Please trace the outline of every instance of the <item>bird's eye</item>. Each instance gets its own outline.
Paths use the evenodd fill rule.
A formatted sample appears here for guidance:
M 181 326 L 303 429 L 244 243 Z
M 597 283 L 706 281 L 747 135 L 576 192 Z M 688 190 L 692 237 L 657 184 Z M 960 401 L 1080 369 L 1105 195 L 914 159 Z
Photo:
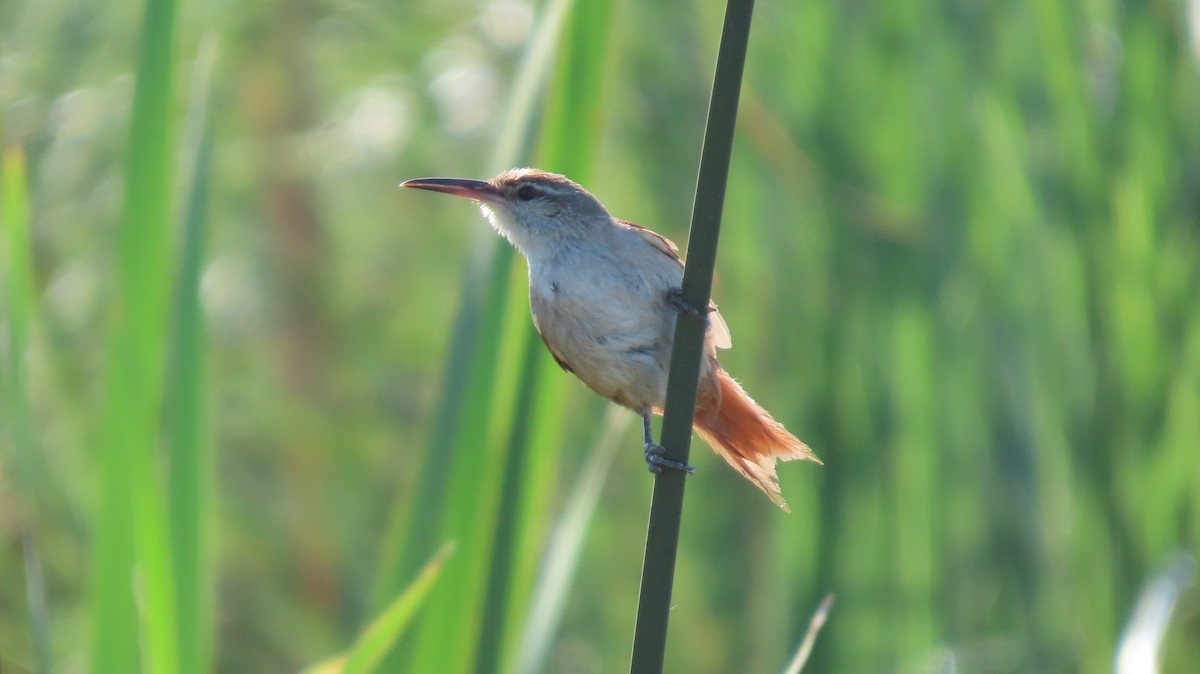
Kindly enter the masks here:
M 538 196 L 538 190 L 531 185 L 526 184 L 522 186 L 517 190 L 516 195 L 521 201 L 530 201 Z

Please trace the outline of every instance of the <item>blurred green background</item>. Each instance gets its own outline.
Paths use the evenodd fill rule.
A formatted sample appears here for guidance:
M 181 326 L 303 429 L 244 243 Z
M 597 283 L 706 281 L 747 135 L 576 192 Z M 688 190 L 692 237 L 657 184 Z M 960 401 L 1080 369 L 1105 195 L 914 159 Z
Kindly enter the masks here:
M 523 265 L 465 202 L 397 189 L 401 180 L 432 175 L 482 177 L 521 163 L 567 173 L 584 183 L 614 212 L 684 243 L 722 9 L 715 3 L 594 0 L 172 2 L 0 2 L 0 137 L 5 157 L 0 228 L 0 672 L 292 672 L 345 651 L 447 541 L 454 542 L 416 616 L 378 671 L 616 672 L 627 670 L 650 489 L 632 414 L 617 414 L 553 364 L 529 326 Z M 788 2 L 759 0 L 751 40 L 714 293 L 735 337 L 722 363 L 826 463 L 779 467 L 788 516 L 694 442 L 667 658 L 667 672 L 782 672 L 824 594 L 838 597 L 806 672 L 1093 672 L 1113 670 L 1124 629 L 1161 643 L 1163 672 L 1200 672 L 1200 595 L 1187 584 L 1200 540 L 1200 2 Z M 1137 601 L 1157 577 L 1159 609 Z

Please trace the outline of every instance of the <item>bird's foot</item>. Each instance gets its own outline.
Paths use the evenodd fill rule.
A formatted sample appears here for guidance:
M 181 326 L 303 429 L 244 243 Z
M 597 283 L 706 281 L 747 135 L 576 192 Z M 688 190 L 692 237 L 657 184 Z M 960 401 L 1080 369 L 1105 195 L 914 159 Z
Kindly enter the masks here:
M 701 309 L 692 304 L 684 298 L 682 288 L 678 287 L 674 287 L 667 290 L 667 299 L 668 303 L 673 309 L 679 313 L 688 315 L 708 321 L 708 314 L 715 310 L 711 305 Z
M 649 471 L 656 474 L 661 474 L 664 469 L 679 470 L 694 474 L 695 470 L 692 466 L 665 458 L 665 448 L 660 445 L 652 443 L 646 443 L 644 447 L 645 451 L 645 458 L 647 465 Z

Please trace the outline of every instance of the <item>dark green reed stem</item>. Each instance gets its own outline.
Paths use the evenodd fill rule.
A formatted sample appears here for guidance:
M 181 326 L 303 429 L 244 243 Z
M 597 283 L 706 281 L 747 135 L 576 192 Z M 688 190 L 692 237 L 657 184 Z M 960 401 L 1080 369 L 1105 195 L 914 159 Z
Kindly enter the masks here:
M 683 284 L 683 298 L 696 307 L 708 306 L 739 98 L 754 0 L 729 0 L 718 55 L 701 157 Z M 653 492 L 631 666 L 632 674 L 655 674 L 663 670 L 670 604 L 684 493 L 685 472 L 666 470 L 657 476 Z M 676 326 L 661 440 L 669 460 L 687 463 L 705 326 L 702 320 L 681 316 Z

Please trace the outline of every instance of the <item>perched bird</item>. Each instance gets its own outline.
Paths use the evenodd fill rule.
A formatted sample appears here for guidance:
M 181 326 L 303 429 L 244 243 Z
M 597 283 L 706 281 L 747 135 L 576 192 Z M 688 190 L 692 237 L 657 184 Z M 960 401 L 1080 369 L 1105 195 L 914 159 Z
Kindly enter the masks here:
M 566 177 L 529 168 L 505 171 L 489 181 L 443 178 L 406 180 L 401 186 L 447 193 L 477 201 L 488 220 L 527 259 L 533 322 L 556 362 L 600 395 L 643 416 L 645 458 L 651 471 L 692 468 L 664 458 L 664 449 L 653 442 L 650 414 L 663 414 L 677 313 L 684 312 L 708 316 L 693 428 L 730 465 L 786 511 L 775 471 L 776 460 L 804 459 L 820 463 L 814 453 L 758 405 L 718 363 L 715 349 L 731 347 L 730 332 L 714 304 L 702 311 L 687 304 L 680 295 L 684 267 L 672 242 L 647 228 L 614 218 L 594 196 Z

